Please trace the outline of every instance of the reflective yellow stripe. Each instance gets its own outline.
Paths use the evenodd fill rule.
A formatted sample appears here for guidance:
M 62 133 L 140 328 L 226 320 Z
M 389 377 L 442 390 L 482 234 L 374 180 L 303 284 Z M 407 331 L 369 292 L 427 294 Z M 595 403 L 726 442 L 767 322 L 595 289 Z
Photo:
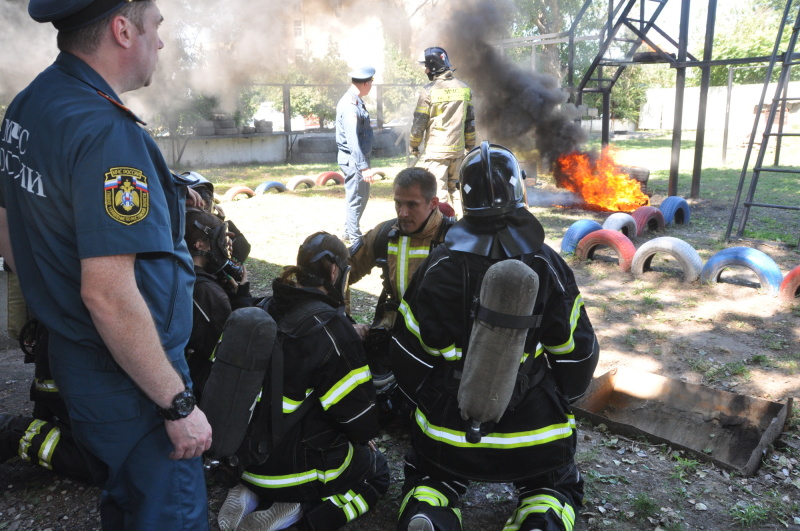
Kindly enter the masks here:
M 351 490 L 346 493 L 336 495 L 322 499 L 329 501 L 342 510 L 345 515 L 348 523 L 349 522 L 364 514 L 369 510 L 369 506 L 364 499 L 362 495 L 359 495 Z
M 471 93 L 470 88 L 466 87 L 460 88 L 445 88 L 432 90 L 430 96 L 431 104 L 458 101 L 469 101 L 471 98 Z
M 37 391 L 48 392 L 60 392 L 57 386 L 53 380 L 43 380 L 35 379 L 35 387 Z
M 387 249 L 387 253 L 396 257 L 396 285 L 399 296 L 402 297 L 406 290 L 410 279 L 409 270 L 409 263 L 411 259 L 415 259 L 424 260 L 430 253 L 430 246 L 416 247 L 410 246 L 411 238 L 408 236 L 400 236 L 397 243 L 398 244 L 390 243 Z
M 434 440 L 457 447 L 510 449 L 535 446 L 545 444 L 570 437 L 576 428 L 575 417 L 571 414 L 567 414 L 567 422 L 553 425 L 530 431 L 506 433 L 492 433 L 482 436 L 481 441 L 475 444 L 466 442 L 466 432 L 442 427 L 431 424 L 418 408 L 415 413 L 415 419 L 417 424 L 426 436 Z
M 404 317 L 406 328 L 416 337 L 419 342 L 421 347 L 428 353 L 434 356 L 440 356 L 449 361 L 454 361 L 460 359 L 462 355 L 462 351 L 453 344 L 441 350 L 427 346 L 422 340 L 419 329 L 419 325 L 410 308 L 405 300 L 400 303 L 399 311 Z
M 28 426 L 19 443 L 18 455 L 22 459 L 31 462 L 31 457 L 27 454 L 30 448 L 34 437 L 39 434 L 41 429 L 46 422 L 35 418 Z
M 297 410 L 313 391 L 313 388 L 307 390 L 304 399 L 297 401 L 284 396 L 282 402 L 282 409 L 284 414 L 288 414 L 292 412 Z M 259 401 L 261 395 L 259 393 Z
M 571 352 L 574 350 L 575 346 L 573 334 L 578 322 L 580 315 L 580 309 L 585 304 L 580 293 L 576 298 L 574 302 L 570 318 L 570 334 L 567 342 L 556 346 L 544 346 L 551 353 L 556 355 L 561 354 L 566 354 Z
M 420 105 L 421 106 L 417 106 L 414 112 L 420 114 L 429 115 L 429 110 L 428 106 Z
M 350 372 L 333 386 L 327 393 L 321 397 L 320 401 L 324 409 L 327 410 L 333 405 L 337 403 L 353 389 L 362 383 L 369 382 L 371 378 L 371 374 L 367 365 Z
M 60 439 L 60 430 L 58 427 L 54 427 L 49 431 L 40 447 L 38 454 L 39 464 L 44 467 L 52 470 L 52 459 L 53 453 Z
M 315 481 L 319 481 L 325 483 L 332 481 L 339 477 L 350 465 L 352 461 L 354 451 L 352 445 L 348 442 L 348 453 L 342 464 L 338 468 L 325 471 L 314 469 L 309 471 L 292 474 L 277 476 L 260 475 L 251 473 L 246 471 L 242 474 L 241 479 L 254 485 L 264 488 L 281 488 L 295 486 Z
M 507 521 L 502 531 L 518 531 L 527 516 L 532 513 L 538 513 L 543 514 L 552 509 L 560 518 L 564 527 L 565 531 L 572 531 L 574 525 L 575 517 L 574 508 L 568 504 L 563 505 L 554 497 L 546 495 L 538 495 L 523 499 L 512 515 Z

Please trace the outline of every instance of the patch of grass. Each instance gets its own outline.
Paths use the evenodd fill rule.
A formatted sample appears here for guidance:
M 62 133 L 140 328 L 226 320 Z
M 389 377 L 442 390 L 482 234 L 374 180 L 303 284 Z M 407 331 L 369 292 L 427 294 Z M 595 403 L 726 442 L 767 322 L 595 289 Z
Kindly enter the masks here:
M 658 510 L 659 504 L 654 500 L 645 492 L 639 492 L 633 499 L 632 505 L 635 517 L 637 520 L 642 522 L 646 520 L 648 516 L 655 514 Z
M 750 359 L 750 363 L 754 365 L 758 365 L 765 366 L 769 365 L 769 359 L 766 355 L 760 354 L 755 354 Z
M 626 477 L 621 475 L 611 474 L 603 474 L 593 470 L 589 470 L 585 475 L 589 480 L 594 481 L 601 483 L 611 484 L 615 485 L 624 484 L 631 484 L 630 480 Z
M 687 459 L 679 456 L 675 456 L 676 463 L 673 469 L 673 471 L 670 477 L 676 479 L 688 484 L 688 477 L 696 473 L 699 465 L 699 461 L 691 459 Z
M 770 512 L 768 508 L 758 504 L 748 504 L 740 502 L 729 509 L 729 513 L 733 520 L 741 527 L 750 527 L 767 522 Z

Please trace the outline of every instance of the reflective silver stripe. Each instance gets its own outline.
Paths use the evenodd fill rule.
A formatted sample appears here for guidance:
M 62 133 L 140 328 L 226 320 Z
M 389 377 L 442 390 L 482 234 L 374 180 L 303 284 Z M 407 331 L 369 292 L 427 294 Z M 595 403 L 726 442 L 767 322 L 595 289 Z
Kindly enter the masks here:
M 352 445 L 348 442 L 348 453 L 343 462 L 338 468 L 326 471 L 315 469 L 309 471 L 279 476 L 271 476 L 254 474 L 246 471 L 242 474 L 241 479 L 254 485 L 264 488 L 280 488 L 299 485 L 316 481 L 326 483 L 336 479 L 349 467 L 352 461 L 354 452 Z

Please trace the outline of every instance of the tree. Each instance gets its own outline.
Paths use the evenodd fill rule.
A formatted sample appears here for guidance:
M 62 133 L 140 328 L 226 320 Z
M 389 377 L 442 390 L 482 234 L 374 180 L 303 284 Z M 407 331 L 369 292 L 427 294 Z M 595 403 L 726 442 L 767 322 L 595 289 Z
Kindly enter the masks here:
M 387 43 L 384 54 L 384 66 L 383 79 L 385 84 L 406 84 L 412 86 L 418 86 L 427 82 L 422 67 L 401 54 L 397 46 Z M 411 118 L 416 101 L 413 87 L 387 87 L 383 89 L 384 120 L 388 122 L 396 118 Z

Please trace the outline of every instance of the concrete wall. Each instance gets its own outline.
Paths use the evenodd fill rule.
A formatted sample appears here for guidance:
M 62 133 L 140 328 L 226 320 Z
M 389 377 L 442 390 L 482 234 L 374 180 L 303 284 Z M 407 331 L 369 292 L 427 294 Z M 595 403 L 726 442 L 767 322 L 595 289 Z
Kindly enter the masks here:
M 189 137 L 180 159 L 180 167 L 200 167 L 212 165 L 259 163 L 279 163 L 286 162 L 289 144 L 297 134 L 275 133 L 271 134 L 254 134 L 234 136 L 193 136 Z M 169 137 L 157 137 L 156 141 L 170 165 L 177 166 L 177 162 L 180 146 L 178 142 L 173 143 Z
M 674 124 L 675 97 L 676 93 L 675 88 L 655 88 L 647 90 L 647 102 L 641 107 L 638 129 L 671 130 Z M 760 85 L 741 85 L 732 87 L 730 108 L 729 127 L 731 131 L 741 131 L 748 132 L 752 129 L 755 117 L 754 110 L 758 103 L 764 86 Z M 709 87 L 705 127 L 707 131 L 724 131 L 725 117 L 727 98 L 727 86 Z M 697 124 L 700 90 L 699 86 L 685 89 L 683 104 L 682 130 L 696 130 Z M 789 83 L 788 93 L 790 97 L 800 95 L 800 82 Z M 771 84 L 766 94 L 765 105 L 770 105 L 775 92 L 775 85 Z M 800 114 L 796 110 L 788 115 L 788 122 L 795 122 L 800 119 Z

